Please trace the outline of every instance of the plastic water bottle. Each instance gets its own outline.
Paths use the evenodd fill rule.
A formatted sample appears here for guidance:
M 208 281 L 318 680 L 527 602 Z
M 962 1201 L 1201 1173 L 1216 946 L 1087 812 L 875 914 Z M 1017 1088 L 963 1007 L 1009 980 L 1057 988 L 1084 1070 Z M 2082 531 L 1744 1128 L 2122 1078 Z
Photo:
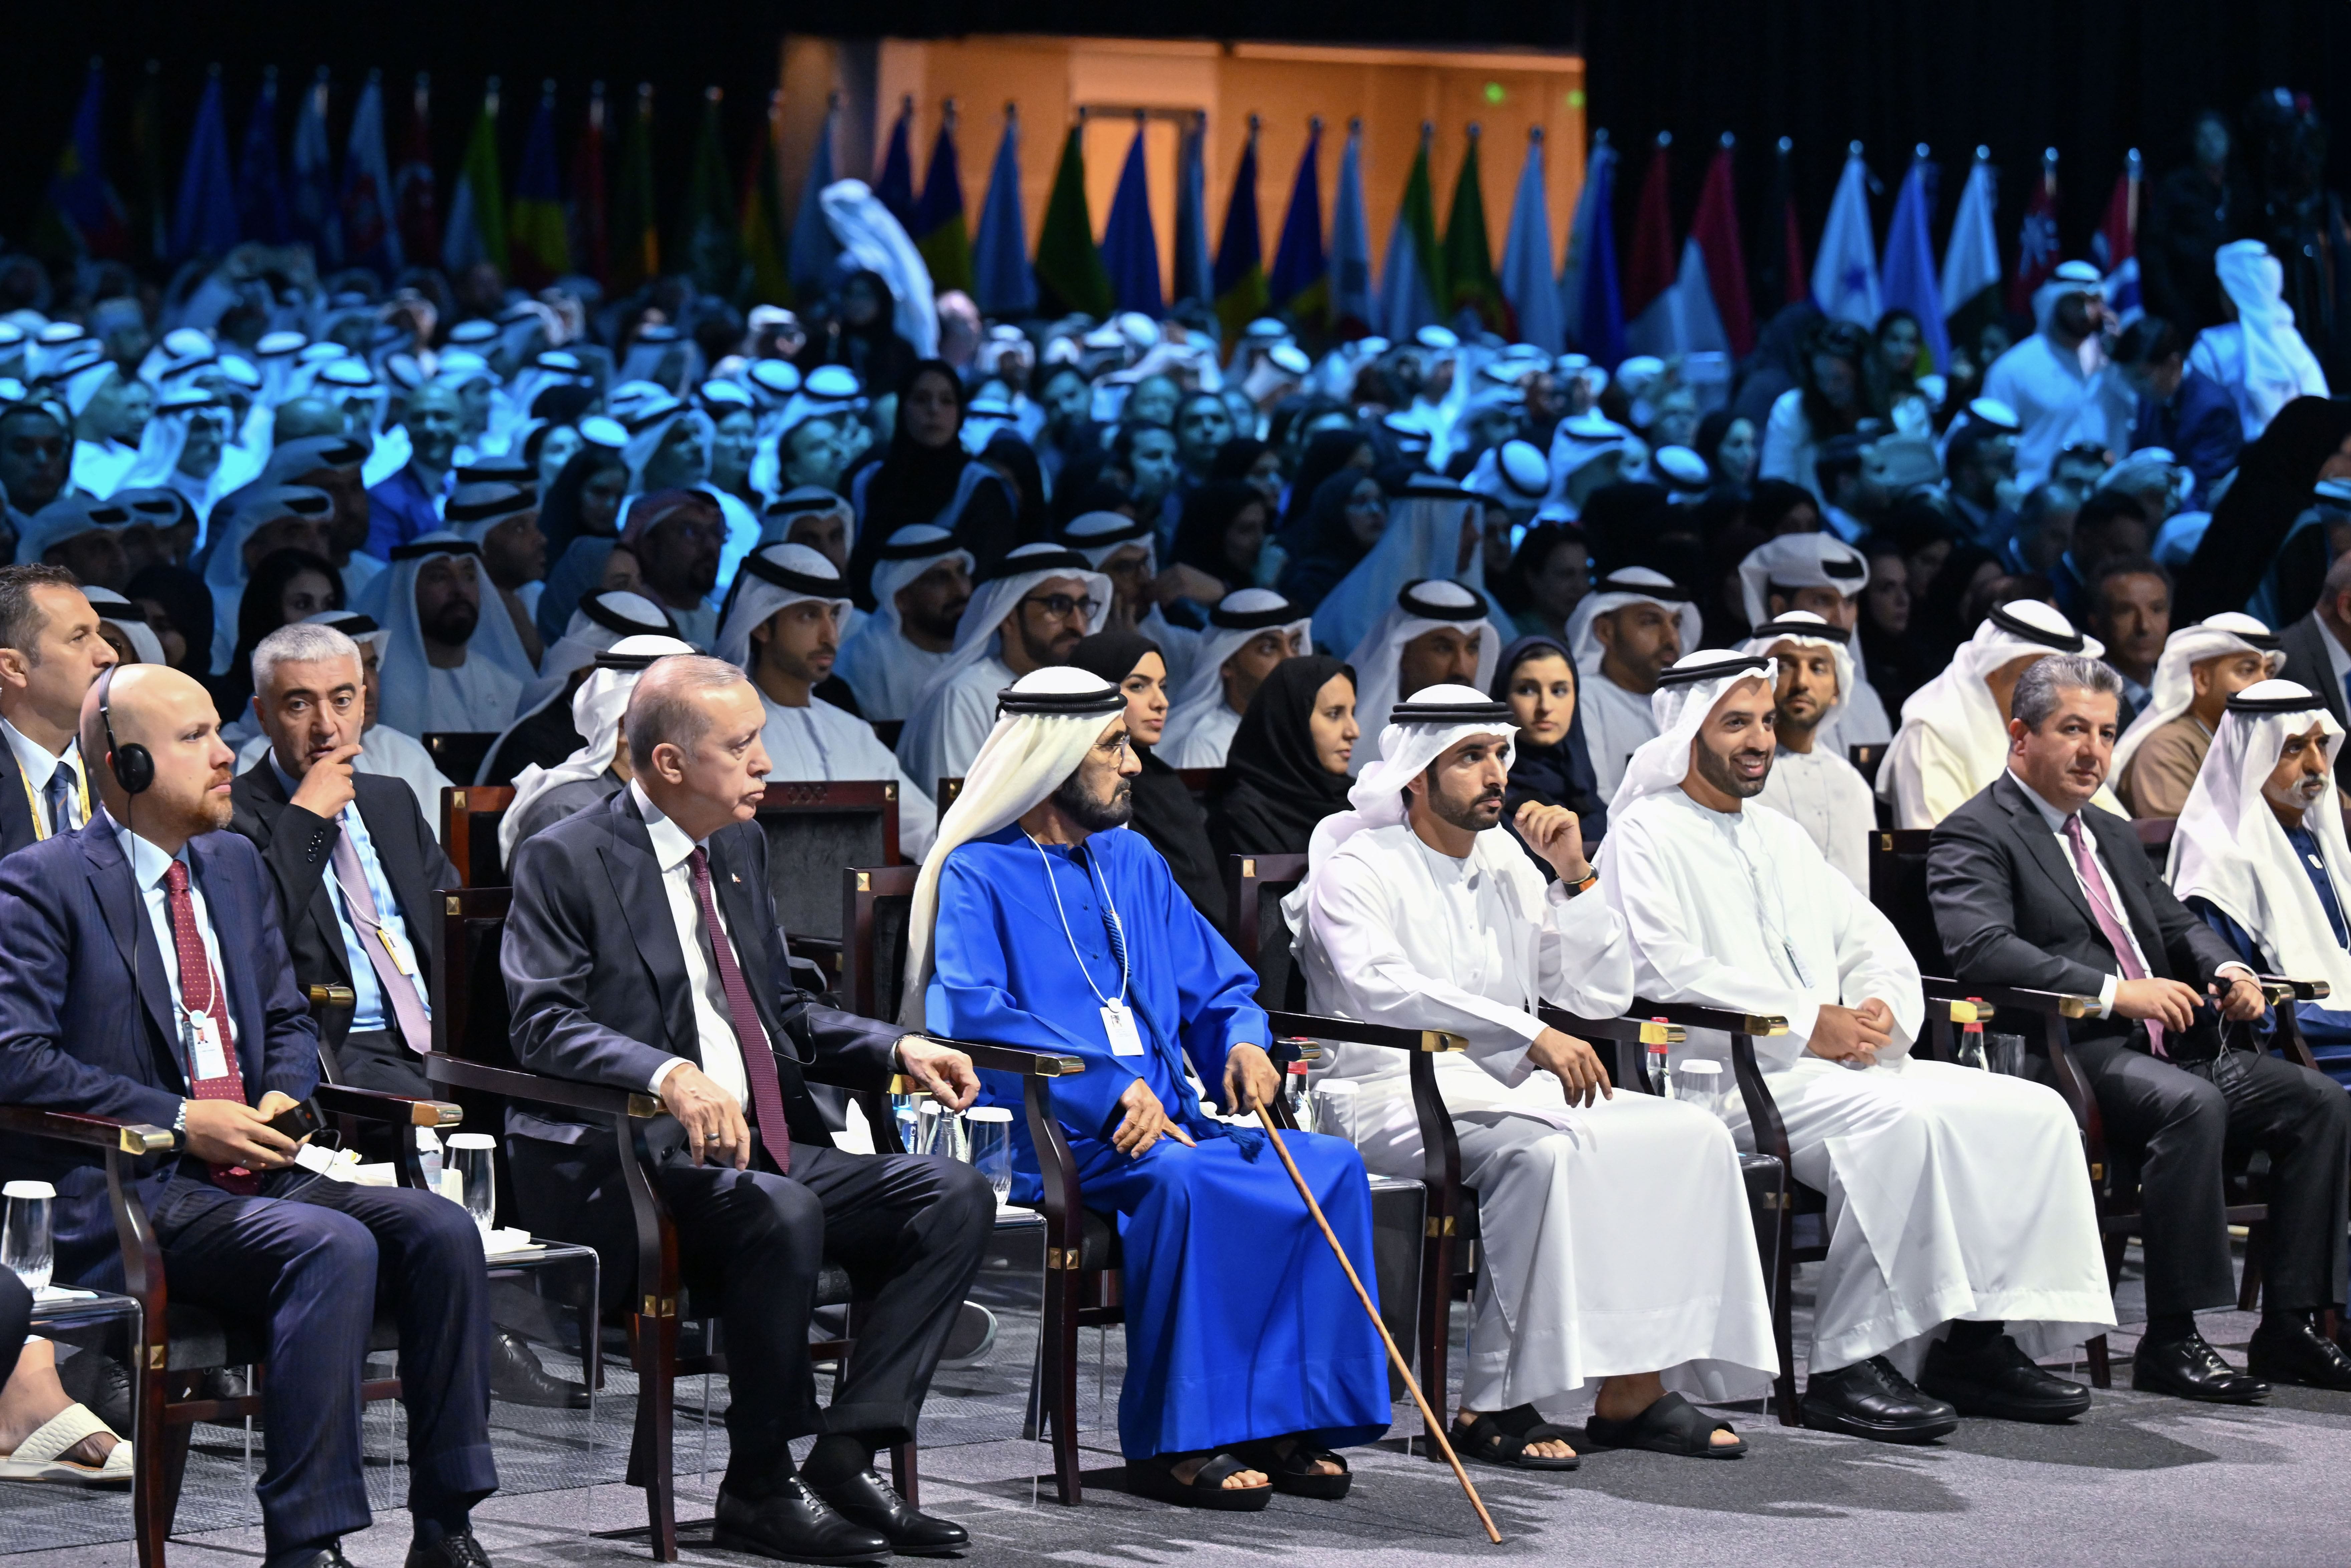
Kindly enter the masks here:
M 415 1138 L 425 1189 L 436 1193 L 441 1192 L 444 1163 L 443 1145 L 436 1132 L 431 1128 L 417 1128 Z
M 1296 1125 L 1305 1128 L 1311 1125 L 1309 1111 L 1308 1064 L 1302 1061 L 1290 1063 L 1284 1081 L 1283 1102 Z
M 1650 1041 L 1646 1047 L 1646 1064 L 1649 1081 L 1656 1093 L 1661 1097 L 1670 1099 L 1674 1097 L 1669 1065 L 1669 1048 L 1662 1040 Z M 1666 1020 L 1657 1018 L 1652 1020 L 1662 1025 Z

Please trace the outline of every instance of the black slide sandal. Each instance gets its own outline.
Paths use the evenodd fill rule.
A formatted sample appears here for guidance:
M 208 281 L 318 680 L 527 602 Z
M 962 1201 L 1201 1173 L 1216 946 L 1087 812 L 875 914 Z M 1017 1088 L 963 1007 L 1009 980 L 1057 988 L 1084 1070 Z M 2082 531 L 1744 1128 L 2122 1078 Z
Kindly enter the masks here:
M 1533 1406 L 1522 1406 L 1502 1412 L 1482 1415 L 1465 1428 L 1457 1418 L 1447 1435 L 1458 1456 L 1464 1460 L 1517 1469 L 1558 1472 L 1573 1471 L 1580 1468 L 1581 1457 L 1560 1458 L 1527 1455 L 1526 1449 L 1530 1444 L 1555 1440 L 1573 1444 L 1577 1435 L 1570 1429 L 1544 1421 Z M 1427 1457 L 1441 1463 L 1442 1454 L 1430 1443 Z
M 1347 1463 L 1339 1454 L 1296 1437 L 1287 1454 L 1278 1452 L 1278 1444 L 1264 1445 L 1261 1462 L 1253 1462 L 1253 1467 L 1269 1474 L 1274 1490 L 1285 1494 L 1322 1500 L 1339 1500 L 1348 1496 L 1353 1478 Z M 1341 1473 L 1334 1475 L 1317 1473 L 1310 1468 L 1322 1461 L 1339 1465 Z
M 1729 1421 L 1712 1421 L 1679 1394 L 1668 1392 L 1632 1419 L 1606 1420 L 1595 1415 L 1588 1421 L 1584 1435 L 1593 1447 L 1646 1450 L 1680 1457 L 1729 1459 L 1743 1457 L 1748 1449 L 1743 1438 L 1730 1445 L 1714 1445 L 1710 1438 L 1717 1430 L 1738 1436 Z
M 1266 1508 L 1275 1489 L 1271 1484 L 1242 1489 L 1226 1489 L 1221 1482 L 1237 1472 L 1255 1468 L 1229 1452 L 1218 1452 L 1206 1462 L 1190 1483 L 1176 1480 L 1172 1472 L 1176 1465 L 1198 1456 L 1195 1454 L 1161 1455 L 1129 1463 L 1126 1468 L 1130 1491 L 1177 1506 L 1223 1511 L 1256 1511 Z

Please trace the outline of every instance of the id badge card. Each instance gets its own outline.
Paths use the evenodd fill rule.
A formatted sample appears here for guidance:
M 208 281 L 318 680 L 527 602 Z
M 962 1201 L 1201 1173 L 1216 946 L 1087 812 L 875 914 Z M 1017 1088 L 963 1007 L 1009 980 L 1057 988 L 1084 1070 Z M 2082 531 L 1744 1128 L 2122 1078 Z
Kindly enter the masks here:
M 379 925 L 376 933 L 397 971 L 403 976 L 413 977 L 416 971 L 407 946 L 391 929 Z
M 227 1077 L 228 1066 L 218 1024 L 209 1012 L 188 1015 L 189 1042 L 193 1068 L 193 1079 L 198 1082 L 215 1080 Z
M 1104 1031 L 1114 1055 L 1124 1057 L 1138 1057 L 1146 1053 L 1132 1009 L 1122 1000 L 1112 1000 L 1102 1005 L 1101 1014 Z

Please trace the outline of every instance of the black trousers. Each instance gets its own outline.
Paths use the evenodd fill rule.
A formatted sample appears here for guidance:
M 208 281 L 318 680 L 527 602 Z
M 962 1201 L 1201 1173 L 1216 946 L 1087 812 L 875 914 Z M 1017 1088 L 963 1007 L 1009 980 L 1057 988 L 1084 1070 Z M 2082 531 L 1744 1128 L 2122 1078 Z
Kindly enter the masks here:
M 2351 1094 L 2325 1076 L 2262 1052 L 2224 1051 L 2217 1061 L 2188 1068 L 2154 1058 L 2119 1036 L 2079 1041 L 2069 1048 L 2091 1082 L 2111 1144 L 2140 1155 L 2147 1307 L 2151 1315 L 2231 1306 L 2237 1299 L 2225 1220 L 2224 1166 L 2259 1149 L 2270 1159 L 2268 1249 L 2264 1262 L 2265 1305 L 2307 1311 L 2346 1301 L 2346 1222 L 2351 1220 Z
M 33 1300 L 30 1292 L 13 1271 L 0 1268 L 0 1387 L 4 1387 L 13 1374 L 25 1343 L 29 1335 Z
M 352 1087 L 381 1092 L 432 1098 L 444 1097 L 426 1079 L 421 1058 L 406 1048 L 398 1036 L 388 1030 L 350 1033 L 336 1050 L 336 1059 L 344 1082 Z
M 881 1447 L 912 1439 L 932 1375 L 991 1237 L 996 1201 L 987 1182 L 969 1166 L 942 1156 L 853 1155 L 822 1145 L 795 1143 L 786 1176 L 759 1151 L 750 1169 L 693 1165 L 669 1117 L 651 1123 L 643 1137 L 656 1163 L 654 1186 L 678 1228 L 682 1272 L 702 1312 L 714 1307 L 724 1332 L 733 1399 L 726 1418 L 732 1453 L 753 1473 L 780 1460 L 792 1438 L 822 1432 L 853 1433 Z M 520 1191 L 532 1195 L 531 1228 L 596 1247 L 603 1260 L 608 1301 L 634 1292 L 633 1227 L 608 1141 L 566 1145 L 514 1136 L 508 1153 Z M 808 1339 L 820 1270 L 828 1258 L 850 1271 L 860 1301 L 853 1348 L 830 1409 L 819 1406 Z

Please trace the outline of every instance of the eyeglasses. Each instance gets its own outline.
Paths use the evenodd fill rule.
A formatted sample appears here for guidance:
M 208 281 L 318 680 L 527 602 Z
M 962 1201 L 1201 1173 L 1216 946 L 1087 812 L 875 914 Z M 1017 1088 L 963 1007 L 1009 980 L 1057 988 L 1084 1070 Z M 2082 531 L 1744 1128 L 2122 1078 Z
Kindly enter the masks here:
M 1030 595 L 1020 602 L 1025 606 L 1036 606 L 1043 609 L 1050 619 L 1067 620 L 1072 613 L 1081 612 L 1090 622 L 1100 607 L 1100 602 L 1092 597 L 1075 598 L 1066 594 Z

